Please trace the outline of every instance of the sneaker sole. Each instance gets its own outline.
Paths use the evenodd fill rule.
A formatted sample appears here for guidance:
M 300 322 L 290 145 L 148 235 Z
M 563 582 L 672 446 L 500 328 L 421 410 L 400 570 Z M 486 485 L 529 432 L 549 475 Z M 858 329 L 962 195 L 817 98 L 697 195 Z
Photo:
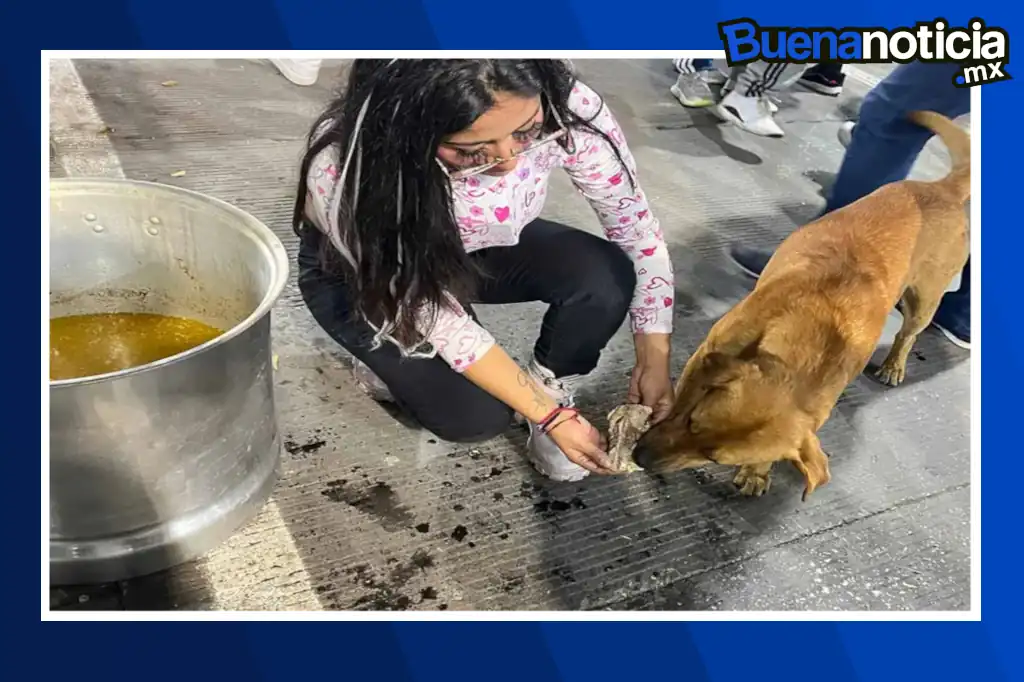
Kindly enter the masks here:
M 730 260 L 745 274 L 750 277 L 756 280 L 760 278 L 761 274 L 750 269 L 745 266 L 736 259 L 730 256 Z
M 588 470 L 581 468 L 577 471 L 567 472 L 563 473 L 559 472 L 557 473 L 551 470 L 540 461 L 528 456 L 528 461 L 540 474 L 549 479 L 556 482 L 578 482 L 588 477 L 590 473 Z
M 966 350 L 971 350 L 970 342 L 961 339 L 951 332 L 933 321 L 932 326 L 942 333 L 951 343 L 960 348 Z
M 714 105 L 714 100 L 710 98 L 706 99 L 690 100 L 686 98 L 677 86 L 674 85 L 670 87 L 671 94 L 684 106 L 690 108 L 705 108 Z

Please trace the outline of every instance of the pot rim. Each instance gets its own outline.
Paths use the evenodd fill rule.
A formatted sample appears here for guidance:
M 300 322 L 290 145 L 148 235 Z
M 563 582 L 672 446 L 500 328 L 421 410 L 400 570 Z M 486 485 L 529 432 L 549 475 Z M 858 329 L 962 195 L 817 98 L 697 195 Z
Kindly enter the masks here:
M 153 362 L 119 371 L 70 379 L 50 380 L 49 385 L 51 390 L 110 381 L 159 369 L 192 357 L 214 347 L 228 342 L 253 326 L 271 311 L 279 298 L 288 280 L 290 267 L 286 249 L 276 234 L 265 224 L 247 212 L 221 199 L 196 191 L 162 183 L 129 179 L 113 178 L 51 178 L 50 183 L 50 195 L 57 186 L 68 192 L 85 191 L 92 189 L 103 191 L 118 187 L 180 196 L 205 204 L 230 214 L 246 227 L 245 235 L 255 241 L 274 268 L 273 276 L 264 296 L 255 310 L 240 322 L 215 338 L 188 350 Z

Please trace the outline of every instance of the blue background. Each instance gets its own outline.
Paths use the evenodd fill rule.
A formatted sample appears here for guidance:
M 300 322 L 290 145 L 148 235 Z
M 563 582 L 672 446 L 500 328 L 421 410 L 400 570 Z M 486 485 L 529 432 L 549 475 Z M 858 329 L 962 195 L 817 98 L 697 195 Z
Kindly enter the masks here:
M 125 623 L 83 624 L 39 623 L 37 497 L 40 369 L 36 362 L 39 301 L 34 294 L 40 237 L 36 230 L 39 164 L 40 49 L 415 49 L 720 49 L 717 21 L 751 16 L 762 25 L 843 26 L 904 26 L 940 17 L 960 27 L 975 15 L 1010 32 L 1012 48 L 1023 32 L 1021 2 L 975 3 L 947 0 L 866 1 L 842 4 L 797 0 L 769 5 L 751 0 L 693 2 L 582 0 L 461 3 L 434 1 L 201 0 L 94 2 L 7 2 L 0 4 L 0 86 L 5 96 L 0 118 L 6 171 L 3 175 L 4 328 L 17 331 L 0 335 L 5 371 L 3 529 L 2 572 L 6 634 L 2 640 L 9 680 L 83 677 L 136 680 L 195 679 L 244 680 L 308 678 L 410 680 L 700 680 L 818 678 L 826 680 L 1024 679 L 1016 622 L 1020 599 L 1016 545 L 1021 477 L 1012 466 L 1020 449 L 1018 387 L 1024 384 L 1024 356 L 1017 345 L 1024 243 L 1019 210 L 1022 104 L 1020 80 L 983 87 L 983 166 L 984 214 L 982 283 L 984 363 L 983 382 L 983 444 L 990 457 L 983 467 L 984 529 L 982 623 L 720 623 L 463 624 L 455 623 Z

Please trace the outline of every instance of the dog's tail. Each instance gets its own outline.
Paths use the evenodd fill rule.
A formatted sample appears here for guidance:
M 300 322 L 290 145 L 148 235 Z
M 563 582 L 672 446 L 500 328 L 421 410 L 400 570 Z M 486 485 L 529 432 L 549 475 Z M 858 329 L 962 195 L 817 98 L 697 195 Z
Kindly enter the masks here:
M 941 181 L 953 191 L 961 202 L 966 201 L 970 194 L 971 156 L 971 144 L 970 135 L 959 126 L 947 117 L 931 111 L 914 111 L 909 114 L 910 120 L 919 125 L 930 130 L 939 136 L 947 148 L 952 159 L 952 169 L 949 175 Z

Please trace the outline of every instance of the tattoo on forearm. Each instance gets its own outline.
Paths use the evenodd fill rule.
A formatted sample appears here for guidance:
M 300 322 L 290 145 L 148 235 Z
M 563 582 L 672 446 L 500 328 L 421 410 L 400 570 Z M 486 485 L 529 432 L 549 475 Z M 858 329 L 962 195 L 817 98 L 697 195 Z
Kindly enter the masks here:
M 532 393 L 534 406 L 539 410 L 544 409 L 546 402 L 550 399 L 530 376 L 523 370 L 519 370 L 517 377 L 517 381 L 521 387 L 525 387 L 530 389 Z

